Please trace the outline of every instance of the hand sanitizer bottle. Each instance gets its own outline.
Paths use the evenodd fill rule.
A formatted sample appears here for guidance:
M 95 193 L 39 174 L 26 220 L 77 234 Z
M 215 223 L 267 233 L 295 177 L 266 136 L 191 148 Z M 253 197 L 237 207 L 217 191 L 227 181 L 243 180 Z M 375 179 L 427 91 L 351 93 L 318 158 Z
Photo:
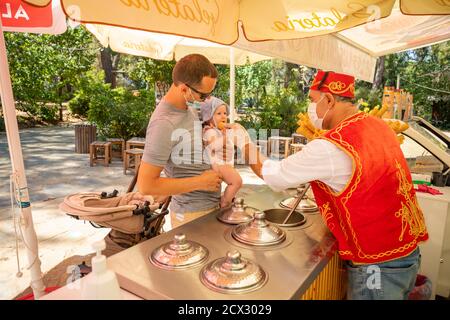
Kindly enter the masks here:
M 106 259 L 105 255 L 101 255 L 101 251 L 105 249 L 106 245 L 104 240 L 93 243 L 93 247 L 97 254 L 91 259 L 92 267 L 92 272 L 82 279 L 82 296 L 83 300 L 118 300 L 122 299 L 120 288 L 116 275 L 113 271 L 107 269 Z

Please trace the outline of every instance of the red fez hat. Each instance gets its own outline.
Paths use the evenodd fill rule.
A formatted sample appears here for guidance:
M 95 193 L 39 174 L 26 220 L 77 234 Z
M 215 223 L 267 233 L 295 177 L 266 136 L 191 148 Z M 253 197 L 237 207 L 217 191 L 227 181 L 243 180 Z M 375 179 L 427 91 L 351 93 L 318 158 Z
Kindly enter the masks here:
M 309 90 L 317 90 L 322 92 L 326 92 L 340 96 L 345 97 L 354 98 L 354 77 L 349 75 L 337 73 L 330 71 L 326 72 L 319 70 L 316 75 Z

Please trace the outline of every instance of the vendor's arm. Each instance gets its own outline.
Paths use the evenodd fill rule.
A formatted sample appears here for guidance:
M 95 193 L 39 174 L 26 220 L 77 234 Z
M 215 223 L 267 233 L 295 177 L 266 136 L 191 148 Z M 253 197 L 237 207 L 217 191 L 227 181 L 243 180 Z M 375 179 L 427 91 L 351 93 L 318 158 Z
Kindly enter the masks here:
M 347 158 L 343 164 L 340 158 L 348 157 L 344 152 L 340 150 L 330 142 L 320 139 L 316 139 L 307 144 L 300 152 L 297 152 L 280 161 L 267 159 L 262 165 L 261 170 L 261 174 L 265 182 L 274 190 L 279 191 L 289 188 L 296 188 L 301 184 L 316 180 L 320 180 L 334 189 L 341 190 L 345 185 L 352 169 L 351 162 Z
M 296 153 L 280 161 L 267 159 L 257 152 L 256 147 L 253 143 L 249 143 L 244 146 L 244 153 L 246 161 L 250 166 L 254 173 L 264 180 L 273 190 L 280 191 L 289 188 L 293 188 L 297 187 L 301 184 L 316 180 L 320 180 L 336 191 L 342 190 L 347 183 L 352 171 L 352 162 L 348 155 L 330 142 L 322 139 L 316 139 L 307 144 L 302 151 Z M 250 161 L 253 156 L 257 161 Z

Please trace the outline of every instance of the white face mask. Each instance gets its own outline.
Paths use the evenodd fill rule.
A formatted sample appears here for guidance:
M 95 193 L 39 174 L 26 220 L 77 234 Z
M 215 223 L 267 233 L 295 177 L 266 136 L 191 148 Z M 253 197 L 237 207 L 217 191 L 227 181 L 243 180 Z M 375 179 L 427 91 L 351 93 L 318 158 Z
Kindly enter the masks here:
M 321 129 L 322 129 L 323 121 L 327 114 L 330 109 L 328 109 L 323 117 L 324 118 L 319 118 L 317 114 L 317 104 L 321 102 L 325 97 L 324 95 L 317 103 L 311 101 L 308 107 L 308 115 L 311 121 L 316 128 Z

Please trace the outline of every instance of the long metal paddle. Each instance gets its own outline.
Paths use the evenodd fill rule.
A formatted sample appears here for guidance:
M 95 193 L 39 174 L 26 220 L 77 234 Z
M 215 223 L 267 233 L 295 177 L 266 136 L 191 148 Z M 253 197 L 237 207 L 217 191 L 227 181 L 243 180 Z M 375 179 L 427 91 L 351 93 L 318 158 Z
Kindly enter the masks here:
M 289 219 L 303 198 L 310 186 L 310 184 L 307 184 L 302 192 L 299 194 L 297 199 L 296 200 L 294 205 L 283 222 L 282 224 L 286 224 Z

